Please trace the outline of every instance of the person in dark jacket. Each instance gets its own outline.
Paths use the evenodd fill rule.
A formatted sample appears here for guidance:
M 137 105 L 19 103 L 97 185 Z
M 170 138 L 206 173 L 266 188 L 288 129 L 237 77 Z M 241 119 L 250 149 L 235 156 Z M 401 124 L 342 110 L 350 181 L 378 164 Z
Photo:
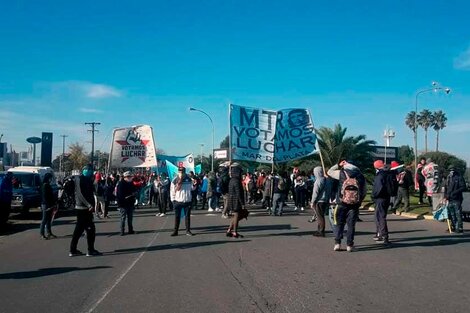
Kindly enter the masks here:
M 109 218 L 109 212 L 110 202 L 115 199 L 114 198 L 114 194 L 115 184 L 113 178 L 109 176 L 108 178 L 107 176 L 106 183 L 104 189 L 104 204 L 105 202 L 104 211 L 104 218 Z
M 282 216 L 283 214 L 285 191 L 288 190 L 287 187 L 286 178 L 281 176 L 274 173 L 274 176 L 272 182 L 273 187 L 272 188 L 273 192 L 272 203 L 272 208 L 270 214 L 274 215 L 275 216 Z
M 135 209 L 135 205 L 136 197 L 138 190 L 133 183 L 133 177 L 132 173 L 128 171 L 123 174 L 123 180 L 118 184 L 117 189 L 116 195 L 118 207 L 120 212 L 121 219 L 120 226 L 120 235 L 123 236 L 125 235 L 125 224 L 127 218 L 128 230 L 128 234 L 134 234 L 133 223 L 133 213 Z
M 388 234 L 387 216 L 388 208 L 390 204 L 390 196 L 391 196 L 387 190 L 387 176 L 391 175 L 389 166 L 384 164 L 383 160 L 378 160 L 374 162 L 374 167 L 377 171 L 375 177 L 373 185 L 372 196 L 375 206 L 376 237 L 375 235 L 374 240 L 378 242 L 383 242 L 385 245 L 390 244 Z
M 392 212 L 395 213 L 402 202 L 405 204 L 403 208 L 404 212 L 408 212 L 409 208 L 410 192 L 409 193 L 410 188 L 413 184 L 412 174 L 408 167 L 404 169 L 397 169 L 398 192 L 394 204 L 393 202 L 393 207 Z
M 227 209 L 233 213 L 231 221 L 228 229 L 226 233 L 227 237 L 231 237 L 238 238 L 243 236 L 238 233 L 239 214 L 241 210 L 245 208 L 245 194 L 242 183 L 242 170 L 238 163 L 233 163 L 230 168 L 230 179 L 228 189 L 228 194 Z
M 86 235 L 88 247 L 87 256 L 97 256 L 102 254 L 94 248 L 94 243 L 95 244 L 96 230 L 93 220 L 94 204 L 93 166 L 90 164 L 82 169 L 82 174 L 74 179 L 75 193 L 75 207 L 77 214 L 77 221 L 70 245 L 70 251 L 69 256 L 73 257 L 84 254 L 77 249 L 78 242 L 84 231 L 86 231 Z
M 58 238 L 52 233 L 51 226 L 54 209 L 57 204 L 57 196 L 55 195 L 51 186 L 51 182 L 53 177 L 51 173 L 46 173 L 43 179 L 43 183 L 41 187 L 41 201 L 42 219 L 40 227 L 40 234 L 42 239 Z M 47 230 L 47 236 L 45 231 Z
M 458 233 L 463 233 L 462 211 L 463 193 L 466 189 L 465 180 L 459 172 L 455 167 L 450 167 L 445 188 L 445 196 L 444 200 L 448 202 L 448 206 L 449 214 L 451 218 L 454 231 Z

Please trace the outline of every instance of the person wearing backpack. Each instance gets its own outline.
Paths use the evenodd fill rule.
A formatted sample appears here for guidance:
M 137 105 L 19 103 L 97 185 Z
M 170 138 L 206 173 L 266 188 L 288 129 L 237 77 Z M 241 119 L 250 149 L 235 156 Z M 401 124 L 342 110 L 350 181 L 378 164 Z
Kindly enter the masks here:
M 377 242 L 383 242 L 384 246 L 390 244 L 388 235 L 387 214 L 390 203 L 390 198 L 397 195 L 395 192 L 397 183 L 395 173 L 391 171 L 389 166 L 384 164 L 383 160 L 378 160 L 373 163 L 376 173 L 374 180 L 372 193 L 372 197 L 375 204 L 375 212 L 376 234 L 373 239 Z
M 336 225 L 335 242 L 334 251 L 341 251 L 341 241 L 343 237 L 344 229 L 347 223 L 347 251 L 352 253 L 355 249 L 354 246 L 355 226 L 359 216 L 359 209 L 366 194 L 366 187 L 365 178 L 359 168 L 344 159 L 342 159 L 339 163 L 330 168 L 327 173 L 328 176 L 338 181 L 338 187 L 335 201 L 337 205 L 333 217 Z

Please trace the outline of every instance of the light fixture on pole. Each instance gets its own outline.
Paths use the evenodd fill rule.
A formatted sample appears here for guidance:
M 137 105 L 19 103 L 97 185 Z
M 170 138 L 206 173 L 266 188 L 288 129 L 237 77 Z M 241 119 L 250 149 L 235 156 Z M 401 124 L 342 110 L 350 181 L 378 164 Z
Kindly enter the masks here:
M 429 92 L 433 92 L 443 91 L 447 94 L 451 93 L 451 89 L 447 87 L 441 87 L 439 83 L 434 81 L 433 83 L 432 81 L 432 88 L 423 89 L 418 91 L 415 96 L 415 108 L 414 129 L 415 127 L 414 136 L 414 145 L 415 163 L 415 170 L 417 170 L 417 166 L 418 150 L 417 146 L 418 130 L 418 96 L 423 93 Z
M 202 170 L 203 156 L 203 151 L 204 143 L 202 143 L 200 144 L 201 148 L 200 157 L 201 168 Z
M 214 169 L 214 155 L 213 157 L 214 151 L 214 142 L 215 130 L 213 121 L 211 117 L 205 112 L 199 109 L 194 108 L 190 107 L 189 110 L 192 111 L 196 111 L 201 113 L 207 116 L 209 119 L 211 123 L 212 127 L 212 143 L 211 164 L 211 170 L 213 173 Z
M 385 147 L 385 153 L 384 162 L 386 165 L 387 161 L 387 148 L 390 147 L 391 141 L 395 136 L 395 132 L 387 127 L 384 131 L 384 133 L 383 137 L 384 137 L 386 142 Z

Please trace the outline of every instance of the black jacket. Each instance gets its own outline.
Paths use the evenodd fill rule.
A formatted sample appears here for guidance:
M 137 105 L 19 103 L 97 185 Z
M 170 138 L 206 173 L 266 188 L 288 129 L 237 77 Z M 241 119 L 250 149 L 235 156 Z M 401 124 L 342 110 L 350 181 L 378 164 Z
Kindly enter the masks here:
M 132 182 L 127 182 L 123 180 L 118 183 L 116 195 L 117 201 L 118 206 L 124 208 L 129 208 L 134 207 L 136 196 L 136 188 Z
M 463 193 L 466 189 L 466 185 L 464 180 L 462 176 L 457 173 L 452 174 L 454 175 L 449 175 L 448 177 L 446 186 L 445 191 L 445 198 L 450 201 L 463 201 Z
M 49 208 L 55 205 L 57 201 L 52 188 L 50 184 L 48 183 L 44 183 L 42 184 L 41 193 L 41 204 L 47 206 L 45 207 Z
M 387 175 L 389 175 L 389 171 L 379 170 L 376 174 L 373 185 L 372 196 L 373 199 L 379 199 L 377 198 L 384 199 L 388 199 L 391 197 L 390 196 L 387 191 L 386 184 L 385 186 L 386 182 Z
M 397 175 L 398 183 L 399 187 L 407 189 L 414 185 L 413 178 L 411 172 L 408 170 L 404 170 Z

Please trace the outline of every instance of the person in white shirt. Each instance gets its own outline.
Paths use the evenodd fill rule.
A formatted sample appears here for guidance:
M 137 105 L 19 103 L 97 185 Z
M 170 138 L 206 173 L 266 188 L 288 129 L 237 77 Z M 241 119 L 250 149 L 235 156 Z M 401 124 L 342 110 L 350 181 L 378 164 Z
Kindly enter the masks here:
M 193 236 L 193 234 L 190 230 L 190 219 L 191 209 L 192 193 L 191 195 L 192 187 L 192 180 L 185 172 L 185 168 L 181 166 L 178 170 L 178 174 L 171 183 L 170 190 L 170 196 L 175 212 L 175 225 L 174 230 L 171 236 L 177 236 L 179 228 L 181 216 L 181 212 L 183 211 L 185 215 L 185 219 L 186 233 L 187 236 Z

